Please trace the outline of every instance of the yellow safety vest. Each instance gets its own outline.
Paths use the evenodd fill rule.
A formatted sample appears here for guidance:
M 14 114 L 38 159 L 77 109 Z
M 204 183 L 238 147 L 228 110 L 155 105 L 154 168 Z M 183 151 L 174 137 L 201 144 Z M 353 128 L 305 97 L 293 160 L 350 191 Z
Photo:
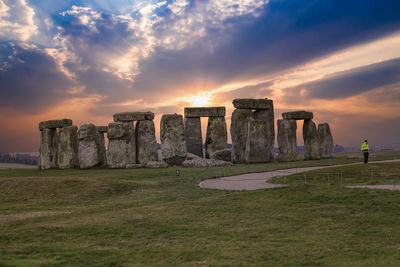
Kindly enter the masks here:
M 369 146 L 365 141 L 361 146 L 361 151 L 369 151 Z

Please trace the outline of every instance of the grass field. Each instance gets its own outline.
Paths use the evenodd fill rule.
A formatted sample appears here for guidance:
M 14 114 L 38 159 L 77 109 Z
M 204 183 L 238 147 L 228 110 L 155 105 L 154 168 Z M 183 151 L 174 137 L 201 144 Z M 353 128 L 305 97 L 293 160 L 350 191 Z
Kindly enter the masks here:
M 372 170 L 375 174 L 373 183 L 384 183 L 392 181 L 397 174 L 400 181 L 400 163 L 358 165 L 308 172 L 308 184 L 304 184 L 303 175 L 293 175 L 284 180 L 292 186 L 284 188 L 250 191 L 225 191 L 201 189 L 197 185 L 203 179 L 252 172 L 258 172 L 293 167 L 340 164 L 361 161 L 347 159 L 345 154 L 339 154 L 334 159 L 317 161 L 239 165 L 215 168 L 181 168 L 181 176 L 175 176 L 175 168 L 116 170 L 99 169 L 85 170 L 0 170 L 0 266 L 62 265 L 83 266 L 103 265 L 107 266 L 192 265 L 321 266 L 394 266 L 400 264 L 400 192 L 383 190 L 349 189 L 342 185 L 371 183 L 370 176 Z M 375 160 L 400 158 L 400 152 L 377 153 Z M 326 173 L 345 173 L 341 184 L 338 177 L 327 180 Z M 278 177 L 274 182 L 281 182 Z

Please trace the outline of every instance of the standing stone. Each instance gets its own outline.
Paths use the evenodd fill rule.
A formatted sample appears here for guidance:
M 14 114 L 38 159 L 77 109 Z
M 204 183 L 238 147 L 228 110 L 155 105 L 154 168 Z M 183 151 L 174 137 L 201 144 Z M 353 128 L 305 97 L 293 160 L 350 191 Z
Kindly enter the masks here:
M 96 126 L 96 128 L 99 134 L 100 140 L 100 146 L 104 149 L 103 158 L 104 165 L 108 164 L 107 163 L 106 153 L 105 144 L 105 133 L 107 133 L 108 129 L 108 127 L 106 126 Z
M 158 159 L 157 142 L 156 144 L 155 129 L 154 122 L 151 120 L 144 120 L 142 121 L 138 121 L 136 125 L 136 155 L 137 163 L 145 163 L 151 161 L 157 161 Z
M 191 118 L 185 118 L 185 129 L 186 149 L 188 153 L 190 153 L 194 154 L 202 158 L 203 158 L 203 146 L 202 139 L 201 126 L 201 122 L 200 117 L 195 117 Z
M 58 167 L 57 158 L 57 151 L 58 147 L 57 142 L 57 129 L 53 128 L 44 128 L 41 132 L 41 144 L 39 150 L 39 158 L 38 162 L 39 168 L 43 170 L 44 169 L 56 168 Z
M 106 164 L 105 159 L 105 155 L 104 138 L 102 133 L 99 133 L 95 125 L 91 124 L 85 124 L 80 127 L 78 133 L 79 143 L 78 150 L 79 160 L 79 164 L 80 168 L 89 168 L 99 166 L 103 166 Z
M 271 102 L 270 106 L 271 108 L 267 110 L 265 109 L 259 110 L 255 110 L 253 113 L 253 119 L 256 120 L 261 120 L 266 122 L 266 135 L 265 135 L 267 146 L 268 144 L 268 156 L 269 160 L 273 160 L 274 159 L 274 155 L 275 133 L 274 112 L 272 100 L 270 100 Z
M 246 142 L 248 131 L 248 122 L 251 118 L 253 114 L 251 110 L 245 109 L 235 109 L 232 114 L 231 121 L 231 126 L 230 130 L 232 141 L 232 163 L 245 163 L 245 156 Z
M 273 154 L 271 154 L 270 146 L 271 146 L 269 138 L 268 138 L 270 130 L 268 125 L 270 121 L 262 120 L 250 120 L 248 123 L 248 134 L 246 144 L 245 156 L 246 162 L 267 162 L 273 160 Z
M 227 144 L 227 133 L 225 117 L 209 117 L 208 122 L 206 138 L 206 158 L 209 158 L 210 154 L 218 150 L 222 150 L 226 148 Z
M 297 125 L 296 120 L 278 120 L 277 123 L 278 133 L 277 138 L 278 142 L 279 152 L 278 160 L 283 161 L 295 161 L 297 156 L 297 142 L 296 137 Z
M 136 157 L 135 134 L 134 125 L 130 122 L 116 122 L 114 123 L 110 123 L 108 126 L 107 136 L 109 140 L 108 144 L 107 157 L 107 161 L 108 167 L 113 168 L 126 168 L 131 165 L 136 163 Z
M 58 148 L 57 155 L 58 166 L 63 169 L 70 168 L 75 168 L 79 166 L 78 153 L 78 143 L 77 126 L 68 126 L 59 129 L 58 138 Z
M 318 134 L 317 129 L 315 123 L 311 120 L 305 120 L 303 126 L 303 135 L 305 150 L 305 160 L 309 160 L 320 159 L 319 148 L 318 138 Z
M 332 136 L 330 128 L 328 123 L 323 123 L 318 125 L 318 137 L 319 147 L 320 157 L 323 158 L 331 158 L 333 157 L 334 145 Z
M 173 114 L 162 115 L 160 131 L 161 147 L 162 157 L 164 161 L 170 165 L 181 165 L 186 158 L 186 147 L 184 126 L 183 115 Z

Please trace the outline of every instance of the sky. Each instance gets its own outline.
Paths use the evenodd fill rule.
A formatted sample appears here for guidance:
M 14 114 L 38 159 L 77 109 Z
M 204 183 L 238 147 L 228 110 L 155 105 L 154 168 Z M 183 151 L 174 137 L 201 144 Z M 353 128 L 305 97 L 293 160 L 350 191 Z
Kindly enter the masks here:
M 298 110 L 313 111 L 315 123 L 329 123 L 335 144 L 347 146 L 359 146 L 365 138 L 373 145 L 400 144 L 400 0 L 307 0 L 118 0 L 70 0 L 62 1 L 40 0 L 0 0 L 0 122 L 2 129 L 0 136 L 0 152 L 38 151 L 40 141 L 39 122 L 52 119 L 71 118 L 77 126 L 87 123 L 106 125 L 111 122 L 113 114 L 125 111 L 151 111 L 155 113 L 156 136 L 159 141 L 159 125 L 162 114 L 183 113 L 183 108 L 189 106 L 226 106 L 228 131 L 233 108 L 232 100 L 236 98 L 268 98 L 274 100 L 275 120 L 280 119 L 283 112 Z M 298 144 L 302 144 L 301 121 L 298 125 Z M 203 133 L 208 122 L 203 118 Z

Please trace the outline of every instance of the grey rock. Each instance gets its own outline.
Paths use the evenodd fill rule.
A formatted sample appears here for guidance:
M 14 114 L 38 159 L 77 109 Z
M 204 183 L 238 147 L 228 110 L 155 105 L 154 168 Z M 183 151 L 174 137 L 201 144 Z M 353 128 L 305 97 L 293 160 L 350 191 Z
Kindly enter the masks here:
M 318 137 L 319 147 L 320 157 L 323 158 L 332 158 L 333 156 L 334 149 L 334 145 L 332 136 L 330 128 L 328 123 L 323 123 L 318 125 Z
M 292 112 L 287 112 L 282 114 L 283 119 L 290 120 L 290 119 L 299 120 L 311 120 L 313 117 L 313 113 L 308 111 L 294 111 Z
M 146 166 L 143 164 L 138 164 L 134 163 L 136 164 L 128 164 L 124 167 L 126 168 L 133 169 L 143 168 Z
M 230 166 L 234 165 L 230 162 L 223 161 L 219 160 L 209 159 L 194 159 L 192 160 L 186 160 L 183 162 L 183 166 L 186 167 L 207 167 L 226 166 Z
M 201 128 L 201 122 L 200 117 L 197 117 L 193 118 L 185 118 L 185 136 L 186 146 L 187 152 L 194 154 L 202 158 L 203 158 L 203 146 Z
M 269 125 L 269 121 L 265 120 L 250 120 L 248 123 L 248 134 L 246 144 L 245 156 L 246 162 L 268 162 L 273 160 L 273 154 L 271 154 L 271 143 L 269 139 L 269 131 L 270 133 Z
M 157 161 L 158 159 L 157 142 L 156 144 L 155 129 L 154 122 L 150 120 L 145 120 L 141 121 L 138 121 L 136 125 L 136 153 L 137 163 L 145 163 L 151 161 Z
M 210 159 L 226 161 L 227 162 L 231 162 L 232 158 L 232 150 L 230 149 L 225 149 L 221 150 L 218 150 L 210 154 Z
M 273 105 L 272 100 L 266 99 L 268 98 L 262 99 L 254 99 L 242 98 L 240 99 L 234 99 L 233 102 L 234 107 L 238 109 L 246 109 L 255 110 L 253 109 L 262 110 L 271 110 L 273 109 Z
M 96 126 L 98 132 L 103 133 L 107 133 L 108 129 L 108 126 Z
M 144 164 L 144 167 L 149 168 L 166 168 L 170 166 L 167 163 L 159 161 L 149 161 Z
M 203 158 L 201 157 L 200 157 L 197 155 L 191 153 L 187 153 L 186 156 L 186 160 L 201 159 Z
M 154 113 L 152 112 L 123 112 L 115 114 L 113 116 L 115 122 L 128 122 L 146 120 L 153 120 L 154 118 Z
M 109 168 L 126 168 L 132 164 L 136 164 L 136 153 L 135 136 L 135 132 L 133 124 L 131 123 L 115 122 L 117 123 L 110 123 L 108 126 L 108 130 L 107 135 L 109 140 L 108 144 L 107 157 L 107 163 Z
M 52 120 L 44 121 L 39 123 L 39 130 L 41 131 L 45 129 L 45 128 L 50 129 L 60 128 L 70 126 L 72 126 L 72 120 L 70 119 L 62 119 L 58 120 Z
M 39 157 L 38 161 L 39 169 L 45 170 L 44 169 L 56 168 L 58 167 L 57 156 L 57 151 L 58 147 L 57 140 L 57 130 L 54 128 L 44 128 L 41 132 L 41 142 L 39 150 Z
M 227 144 L 227 133 L 225 117 L 209 117 L 208 122 L 206 138 L 206 158 L 209 158 L 210 154 L 218 150 L 221 150 L 226 148 Z
M 245 163 L 245 155 L 246 143 L 248 131 L 248 122 L 252 117 L 253 114 L 251 110 L 241 109 L 235 109 L 232 114 L 231 121 L 231 126 L 230 130 L 232 141 L 232 162 L 237 163 Z
M 79 168 L 89 168 L 98 166 L 99 167 L 106 165 L 106 159 L 105 155 L 106 153 L 104 143 L 104 137 L 102 133 L 99 133 L 96 126 L 92 124 L 85 124 L 80 127 L 78 132 L 79 144 L 78 148 L 79 162 Z
M 295 161 L 297 157 L 297 141 L 296 137 L 297 125 L 296 120 L 277 120 L 278 135 L 277 136 L 279 152 L 278 161 Z
M 255 110 L 253 113 L 253 119 L 255 120 L 259 120 L 266 121 L 266 130 L 265 135 L 267 146 L 268 144 L 267 150 L 268 148 L 268 156 L 272 161 L 274 157 L 275 133 L 275 129 L 274 112 L 272 100 L 271 101 L 271 109 L 267 110 Z
M 176 114 L 166 114 L 162 116 L 161 121 L 160 131 L 161 147 L 162 158 L 167 164 L 172 165 L 182 165 L 182 164 L 186 157 L 186 146 L 184 126 L 183 116 Z
M 184 108 L 185 118 L 196 117 L 223 117 L 226 115 L 226 111 L 225 107 L 186 107 Z
M 305 120 L 303 126 L 303 135 L 305 150 L 305 160 L 309 160 L 320 159 L 319 148 L 318 138 L 318 134 L 317 129 L 315 123 L 311 120 Z
M 78 153 L 78 143 L 77 126 L 67 126 L 59 129 L 58 136 L 58 140 L 57 159 L 59 168 L 65 169 L 70 168 L 75 168 L 79 166 Z

